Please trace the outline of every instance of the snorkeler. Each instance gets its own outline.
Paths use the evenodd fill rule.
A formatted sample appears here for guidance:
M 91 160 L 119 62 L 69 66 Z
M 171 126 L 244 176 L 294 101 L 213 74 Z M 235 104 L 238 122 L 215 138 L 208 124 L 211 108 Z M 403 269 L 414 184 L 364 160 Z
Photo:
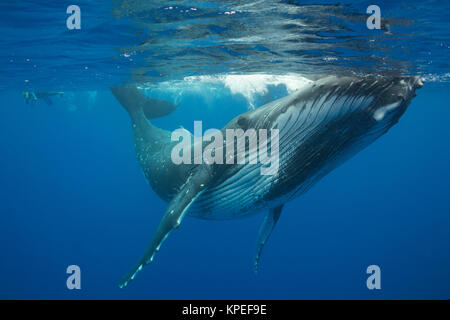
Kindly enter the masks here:
M 25 101 L 28 105 L 31 101 L 32 104 L 36 102 L 38 99 L 42 99 L 48 106 L 52 105 L 52 101 L 49 97 L 57 95 L 62 97 L 63 93 L 64 92 L 21 92 L 25 99 Z

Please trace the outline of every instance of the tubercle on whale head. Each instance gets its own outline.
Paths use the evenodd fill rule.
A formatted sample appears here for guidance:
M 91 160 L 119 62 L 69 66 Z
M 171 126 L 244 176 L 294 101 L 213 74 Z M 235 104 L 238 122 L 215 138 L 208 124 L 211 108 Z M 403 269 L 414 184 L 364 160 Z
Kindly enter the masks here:
M 419 76 L 409 77 L 409 82 L 411 87 L 410 92 L 411 90 L 410 100 L 415 97 L 417 96 L 416 91 L 417 90 L 422 88 L 424 83 L 425 83 L 425 79 L 422 77 Z
M 420 76 L 415 76 L 414 78 L 413 76 L 415 89 L 419 89 L 423 87 L 425 80 L 426 79 Z
M 417 89 L 421 89 L 423 87 L 425 80 L 423 77 L 419 76 L 413 76 L 405 78 L 409 86 L 409 90 L 411 90 L 414 94 Z
M 417 76 L 410 76 L 408 77 L 399 77 L 393 78 L 392 82 L 393 81 L 391 89 L 393 99 L 400 99 L 408 105 L 412 98 L 416 97 L 416 90 L 422 88 L 424 83 L 424 78 Z
M 416 95 L 416 90 L 420 89 L 423 87 L 425 80 L 423 77 L 418 76 L 408 77 L 408 83 L 410 87 L 409 89 L 411 92 L 411 98 L 415 97 Z

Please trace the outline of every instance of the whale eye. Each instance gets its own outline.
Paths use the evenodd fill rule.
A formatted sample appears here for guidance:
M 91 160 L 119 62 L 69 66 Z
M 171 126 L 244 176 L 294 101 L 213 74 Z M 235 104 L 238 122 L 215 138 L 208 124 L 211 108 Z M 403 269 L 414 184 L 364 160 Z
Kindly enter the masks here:
M 240 117 L 237 122 L 237 123 L 240 127 L 244 128 L 248 126 L 248 119 L 244 117 Z

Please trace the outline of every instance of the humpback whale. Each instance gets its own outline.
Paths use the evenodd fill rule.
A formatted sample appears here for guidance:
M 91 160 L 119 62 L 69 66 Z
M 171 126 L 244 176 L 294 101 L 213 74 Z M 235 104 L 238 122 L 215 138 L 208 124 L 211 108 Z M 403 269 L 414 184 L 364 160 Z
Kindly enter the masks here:
M 416 94 L 416 89 L 421 88 L 424 81 L 419 77 L 398 77 L 375 75 L 360 76 L 328 76 L 314 81 L 290 95 L 237 116 L 222 129 L 279 129 L 279 169 L 274 175 L 260 175 L 262 163 L 228 164 L 174 164 L 171 160 L 171 150 L 177 142 L 172 141 L 170 132 L 154 126 L 150 120 L 170 113 L 178 107 L 168 102 L 147 97 L 135 86 L 120 86 L 111 88 L 112 93 L 128 113 L 131 119 L 136 157 L 149 184 L 159 197 L 168 202 L 167 208 L 142 258 L 120 282 L 120 288 L 126 287 L 143 267 L 151 262 L 162 243 L 173 229 L 178 227 L 186 214 L 197 218 L 216 220 L 236 218 L 265 210 L 267 213 L 260 229 L 254 263 L 255 272 L 257 270 L 262 250 L 270 236 L 282 212 L 284 204 L 308 191 L 321 178 L 384 134 L 399 120 Z

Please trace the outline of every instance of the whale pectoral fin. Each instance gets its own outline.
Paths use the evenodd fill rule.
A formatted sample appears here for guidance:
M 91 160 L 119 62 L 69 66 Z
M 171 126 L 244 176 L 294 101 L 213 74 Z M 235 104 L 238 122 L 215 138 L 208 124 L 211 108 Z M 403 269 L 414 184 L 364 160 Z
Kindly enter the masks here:
M 262 250 L 265 244 L 269 238 L 280 216 L 283 206 L 283 205 L 270 209 L 265 218 L 259 232 L 257 248 L 254 260 L 254 270 L 256 274 L 258 271 L 259 263 Z
M 124 277 L 122 279 L 119 286 L 122 288 L 126 287 L 135 277 L 138 272 L 141 271 L 144 266 L 152 262 L 155 254 L 159 249 L 162 243 L 167 237 L 172 230 L 177 228 L 191 205 L 201 194 L 205 189 L 205 187 L 210 180 L 209 170 L 199 167 L 189 177 L 186 182 L 176 196 L 172 199 L 167 208 L 154 235 L 143 256 L 136 266 Z

